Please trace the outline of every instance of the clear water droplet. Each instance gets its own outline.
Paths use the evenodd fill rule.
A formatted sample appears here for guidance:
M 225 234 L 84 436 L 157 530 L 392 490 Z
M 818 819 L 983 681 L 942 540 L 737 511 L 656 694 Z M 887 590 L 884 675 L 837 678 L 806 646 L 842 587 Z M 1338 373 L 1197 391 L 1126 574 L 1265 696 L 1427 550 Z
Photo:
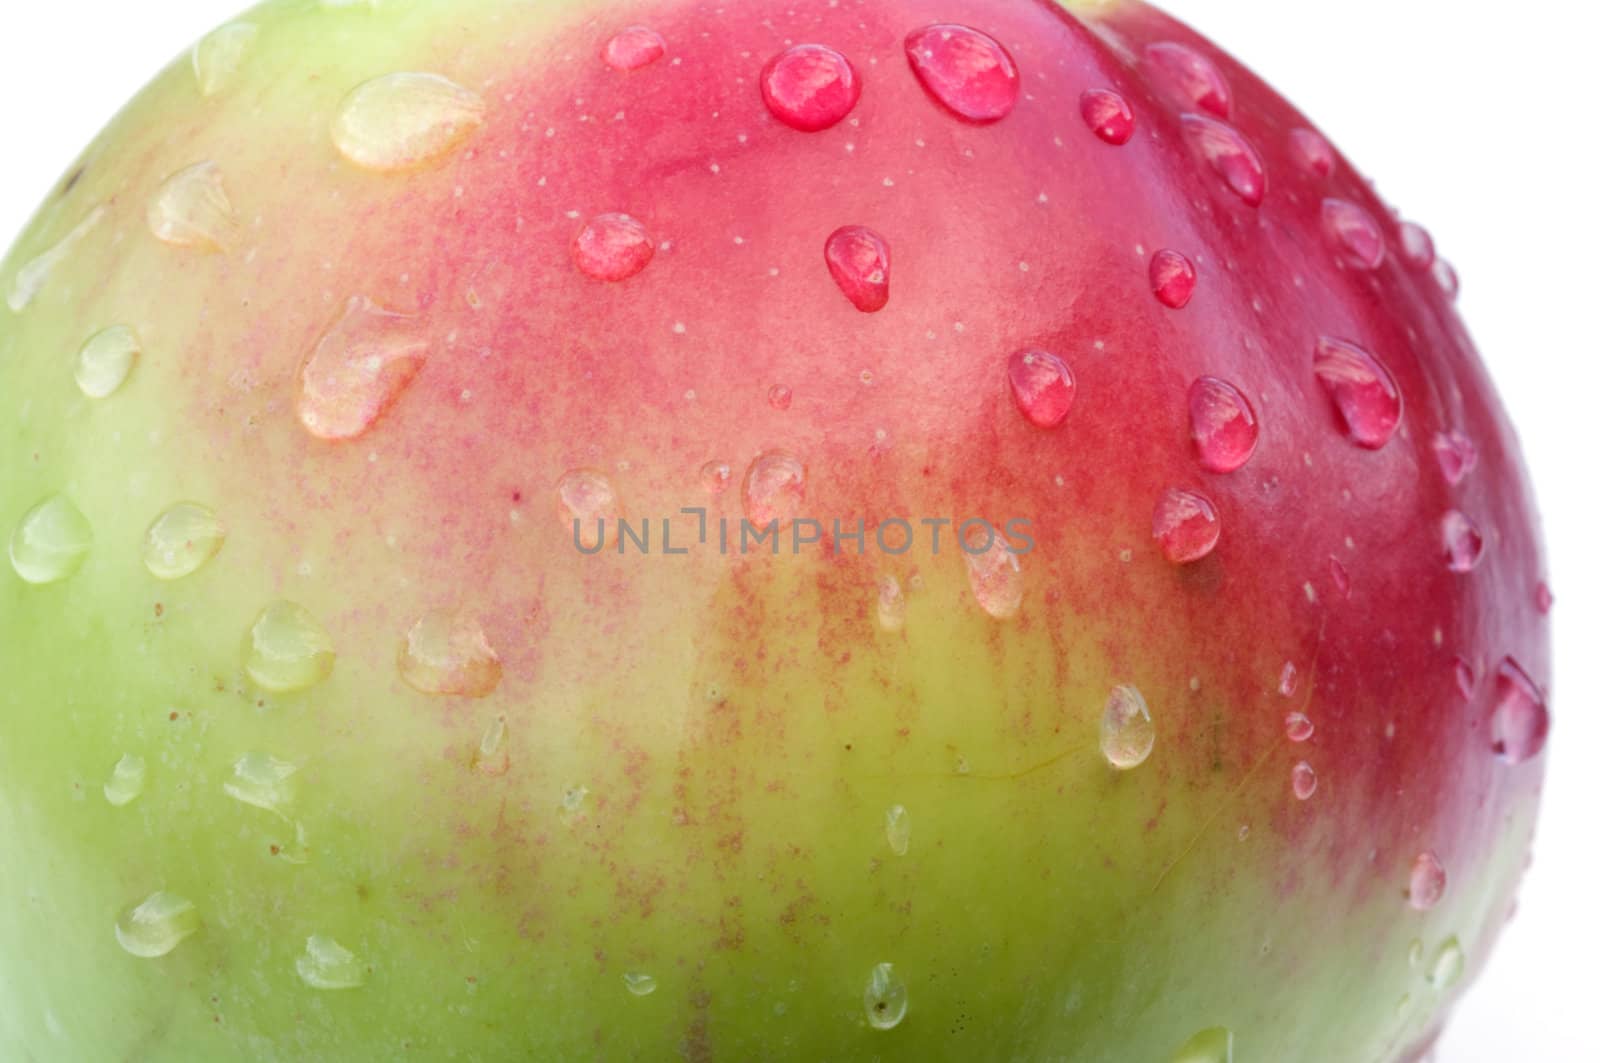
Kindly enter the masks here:
M 1442 473 L 1450 486 L 1459 485 L 1470 472 L 1476 468 L 1479 458 L 1478 451 L 1471 439 L 1458 429 L 1436 433 L 1431 442 Z
M 1135 117 L 1131 107 L 1125 98 L 1115 91 L 1104 89 L 1093 89 L 1084 92 L 1080 98 L 1080 112 L 1085 122 L 1097 137 L 1109 144 L 1119 146 L 1126 144 L 1132 138 L 1135 128 Z
M 1007 50 L 995 39 L 973 28 L 953 23 L 940 23 L 927 26 L 908 35 L 904 43 L 907 59 L 917 79 L 929 96 L 958 118 L 975 123 L 995 122 L 1010 114 L 1018 100 L 1020 83 L 1016 64 Z
M 268 691 L 284 693 L 302 691 L 318 684 L 331 675 L 336 657 L 331 638 L 307 609 L 293 602 L 279 601 L 266 606 L 247 632 L 244 645 L 244 666 L 247 674 L 255 684 Z
M 1452 572 L 1465 573 L 1472 571 L 1481 562 L 1486 546 L 1485 539 L 1472 520 L 1456 510 L 1449 510 L 1441 520 L 1441 533 L 1447 565 Z
M 211 509 L 196 503 L 184 502 L 172 506 L 155 519 L 146 532 L 143 549 L 143 561 L 148 571 L 158 579 L 170 581 L 183 578 L 197 571 L 218 554 L 228 536 L 226 527 Z
M 1299 680 L 1298 669 L 1292 661 L 1286 661 L 1280 673 L 1279 692 L 1283 697 L 1293 697 L 1298 688 Z
M 334 441 L 354 439 L 365 433 L 383 413 L 391 407 L 421 369 L 428 355 L 429 344 L 420 319 L 388 310 L 364 296 L 351 297 L 338 321 L 324 331 L 300 368 L 296 408 L 301 425 L 316 438 Z
M 1476 687 L 1476 674 L 1472 664 L 1458 655 L 1454 661 L 1453 669 L 1458 689 L 1464 698 L 1471 700 Z
M 658 32 L 641 25 L 633 25 L 625 28 L 610 38 L 604 47 L 603 58 L 608 65 L 619 71 L 631 71 L 653 63 L 665 54 L 666 42 Z
M 580 469 L 567 472 L 557 483 L 557 493 L 561 504 L 563 529 L 585 549 L 593 552 L 608 542 L 615 542 L 617 534 L 616 526 L 621 514 L 621 503 L 616 490 L 602 474 L 594 470 Z
M 24 264 L 15 275 L 7 295 L 7 304 L 12 313 L 20 313 L 29 306 L 43 289 L 53 271 L 67 259 L 106 215 L 107 209 L 103 204 L 94 208 L 72 229 L 53 245 Z
M 1301 801 L 1308 801 L 1315 793 L 1318 786 L 1318 779 L 1315 771 L 1309 763 L 1302 761 L 1295 764 L 1291 771 L 1291 785 L 1294 796 Z
M 1442 897 L 1447 885 L 1447 874 L 1437 855 L 1430 851 L 1425 851 L 1418 854 L 1413 863 L 1410 873 L 1408 891 L 1408 901 L 1413 910 L 1428 911 L 1435 907 Z
M 143 793 L 147 775 L 147 767 L 144 758 L 135 754 L 124 754 L 115 764 L 109 777 L 103 786 L 103 793 L 108 803 L 115 807 L 125 807 Z
M 309 987 L 320 990 L 341 990 L 361 987 L 366 981 L 365 967 L 352 952 L 330 937 L 312 934 L 307 940 L 304 952 L 296 959 L 295 968 L 299 978 Z
M 1130 685 L 1120 685 L 1111 690 L 1100 723 L 1100 748 L 1103 756 L 1112 767 L 1119 770 L 1129 770 L 1143 764 L 1152 752 L 1155 740 L 1155 730 L 1142 692 Z
M 879 579 L 877 589 L 877 615 L 880 626 L 887 631 L 893 632 L 903 629 L 906 621 L 907 605 L 904 593 L 900 583 L 893 575 L 885 575 Z
M 1422 271 L 1431 267 L 1436 256 L 1433 240 L 1425 228 L 1415 222 L 1403 221 L 1398 225 L 1399 243 L 1399 257 L 1406 267 L 1414 271 Z
M 886 1030 L 894 1028 L 903 1020 L 908 1010 L 909 998 L 907 986 L 892 963 L 879 963 L 871 970 L 864 993 L 864 1006 L 867 1022 L 873 1029 Z
M 1158 502 L 1153 516 L 1152 533 L 1167 560 L 1178 565 L 1195 562 L 1209 555 L 1218 543 L 1221 530 L 1220 519 L 1211 499 L 1197 492 L 1174 488 L 1166 491 Z
M 1198 1032 L 1173 1055 L 1170 1063 L 1234 1063 L 1234 1034 L 1226 1027 L 1214 1027 Z
M 85 561 L 93 545 L 93 532 L 87 518 L 65 495 L 56 494 L 38 503 L 21 518 L 11 537 L 9 551 L 12 568 L 20 578 L 29 584 L 44 585 L 63 581 L 76 573 Z
M 1186 114 L 1181 117 L 1183 134 L 1190 147 L 1227 186 L 1232 193 L 1249 206 L 1259 206 L 1264 200 L 1266 189 L 1266 173 L 1264 164 L 1257 150 L 1238 130 L 1223 122 L 1195 114 Z
M 982 544 L 974 544 L 971 549 L 963 547 L 963 555 L 967 569 L 969 586 L 979 607 L 995 620 L 1006 620 L 1016 615 L 1020 610 L 1024 594 L 1025 582 L 1019 559 L 998 535 L 985 548 L 977 548 Z
M 828 237 L 824 248 L 825 260 L 830 274 L 840 290 L 856 309 L 865 313 L 872 313 L 882 309 L 889 299 L 890 271 L 890 254 L 887 242 L 881 235 L 868 228 L 853 225 L 839 228 Z
M 407 685 L 424 694 L 478 698 L 486 697 L 498 687 L 502 676 L 502 664 L 476 617 L 455 609 L 434 609 L 423 614 L 409 629 L 399 651 L 398 665 L 401 678 Z
M 713 460 L 702 466 L 699 472 L 699 479 L 702 486 L 708 494 L 716 495 L 724 492 L 730 485 L 732 481 L 732 467 L 727 461 Z
M 767 62 L 761 76 L 761 92 L 769 111 L 785 124 L 799 131 L 814 132 L 830 128 L 845 118 L 855 106 L 861 95 L 861 81 L 852 65 L 844 55 L 827 46 L 807 43 L 791 46 Z
M 1008 378 L 1012 395 L 1018 409 L 1028 422 L 1039 428 L 1052 429 L 1062 424 L 1074 404 L 1076 392 L 1075 376 L 1065 362 L 1055 354 L 1037 349 L 1024 349 L 1012 354 L 1008 363 Z
M 1444 258 L 1436 256 L 1431 268 L 1431 273 L 1436 283 L 1450 301 L 1458 298 L 1460 291 L 1460 283 L 1459 276 L 1453 266 Z
M 130 374 L 136 359 L 142 352 L 140 340 L 130 327 L 118 325 L 103 330 L 90 337 L 79 350 L 74 364 L 74 377 L 83 394 L 92 399 L 104 399 L 115 393 L 123 384 Z
M 1358 446 L 1374 450 L 1382 448 L 1394 434 L 1402 415 L 1402 400 L 1397 384 L 1387 368 L 1372 354 L 1352 341 L 1323 337 L 1317 342 L 1313 362 L 1314 373 L 1336 409 L 1348 438 Z
M 1465 968 L 1465 956 L 1457 937 L 1452 936 L 1441 944 L 1428 968 L 1427 977 L 1430 986 L 1437 991 L 1444 991 L 1452 987 L 1460 980 Z
M 158 890 L 139 904 L 123 913 L 116 922 L 114 930 L 117 943 L 130 955 L 141 958 L 155 958 L 167 955 L 201 927 L 199 914 L 193 903 L 180 895 Z
M 481 96 L 436 73 L 400 72 L 372 79 L 358 86 L 341 101 L 331 125 L 331 139 L 338 152 L 354 166 L 377 172 L 401 172 L 437 162 L 453 152 L 485 121 L 486 106 Z
M 156 191 L 145 212 L 149 229 L 158 239 L 171 245 L 206 252 L 226 252 L 236 240 L 238 223 L 234 208 L 226 192 L 220 167 L 215 162 L 205 161 L 181 170 L 167 178 Z
M 1183 110 L 1198 107 L 1219 118 L 1227 119 L 1231 111 L 1231 91 L 1222 74 L 1210 60 L 1192 48 L 1176 42 L 1159 42 L 1147 46 L 1144 51 L 1145 65 L 1153 85 Z
M 1285 718 L 1285 731 L 1287 739 L 1291 742 L 1296 744 L 1303 743 L 1311 739 L 1315 732 L 1314 724 L 1305 714 L 1298 712 L 1292 712 Z
M 747 518 L 753 526 L 764 529 L 775 520 L 782 527 L 798 517 L 805 500 L 807 483 L 805 465 L 796 457 L 784 451 L 769 451 L 757 457 L 746 472 L 743 485 L 743 507 Z
M 297 766 L 262 752 L 250 752 L 239 757 L 234 763 L 232 776 L 223 783 L 223 790 L 230 797 L 244 804 L 283 816 L 293 800 L 295 791 L 294 775 L 299 771 Z
M 487 726 L 472 757 L 472 768 L 480 774 L 491 777 L 503 776 L 509 771 L 510 765 L 509 749 L 506 744 L 508 726 L 505 714 L 498 714 Z
M 1354 267 L 1367 270 L 1376 270 L 1382 265 L 1386 252 L 1385 240 L 1377 221 L 1366 209 L 1352 202 L 1335 198 L 1328 198 L 1323 201 L 1321 212 L 1324 234 L 1344 262 Z
M 1516 765 L 1538 756 L 1546 745 L 1550 724 L 1550 718 L 1543 694 L 1531 678 L 1514 659 L 1508 656 L 1502 660 L 1495 677 L 1495 706 L 1492 719 L 1493 749 L 1507 764 Z
M 210 97 L 224 90 L 232 81 L 260 30 L 255 24 L 247 22 L 233 22 L 220 27 L 198 41 L 191 51 L 191 63 L 199 92 L 204 97 Z
M 574 239 L 571 248 L 573 262 L 580 271 L 593 279 L 609 282 L 619 282 L 637 275 L 650 263 L 655 253 L 655 242 L 642 222 L 624 212 L 610 212 L 591 217 Z
M 636 997 L 645 997 L 654 993 L 657 988 L 656 979 L 647 973 L 639 972 L 628 972 L 623 975 L 624 985 L 629 993 Z
M 908 853 L 911 829 L 911 819 L 908 810 L 902 805 L 895 804 L 885 812 L 885 831 L 888 844 L 892 852 L 898 856 L 904 856 Z
M 1193 263 L 1181 253 L 1170 249 L 1161 249 L 1152 256 L 1149 269 L 1151 287 L 1158 300 L 1169 308 L 1180 309 L 1188 305 L 1196 286 L 1197 274 Z
M 1333 148 L 1321 134 L 1311 129 L 1297 128 L 1289 133 L 1289 153 L 1295 164 L 1301 171 L 1312 177 L 1323 178 L 1330 176 L 1335 168 L 1336 158 Z
M 1230 383 L 1215 377 L 1203 376 L 1192 382 L 1188 394 L 1191 435 L 1200 465 L 1208 471 L 1223 473 L 1235 471 L 1248 462 L 1255 452 L 1260 430 L 1253 406 L 1239 389 Z
M 778 384 L 769 389 L 767 398 L 769 406 L 778 411 L 786 411 L 792 406 L 793 394 L 792 389 L 784 385 Z

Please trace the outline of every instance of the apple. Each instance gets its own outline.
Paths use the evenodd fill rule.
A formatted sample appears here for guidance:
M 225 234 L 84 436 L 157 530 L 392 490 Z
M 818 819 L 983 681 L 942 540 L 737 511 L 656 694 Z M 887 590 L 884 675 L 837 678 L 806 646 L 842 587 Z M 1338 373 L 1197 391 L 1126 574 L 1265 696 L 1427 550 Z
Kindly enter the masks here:
M 0 525 L 9 545 L 0 609 L 0 1055 L 17 1060 L 758 1060 L 1393 1061 L 1423 1054 L 1509 916 L 1533 828 L 1549 722 L 1548 594 L 1534 504 L 1511 427 L 1453 305 L 1455 274 L 1307 119 L 1216 46 L 1136 0 L 638 3 L 282 0 L 216 30 L 140 95 L 71 168 L 0 268 Z

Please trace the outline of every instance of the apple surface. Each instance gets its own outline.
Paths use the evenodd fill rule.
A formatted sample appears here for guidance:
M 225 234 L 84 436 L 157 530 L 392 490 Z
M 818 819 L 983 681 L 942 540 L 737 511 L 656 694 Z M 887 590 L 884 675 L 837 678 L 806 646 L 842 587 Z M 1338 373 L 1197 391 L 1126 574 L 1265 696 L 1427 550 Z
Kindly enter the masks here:
M 1549 601 L 1535 505 L 1511 426 L 1454 307 L 1456 274 L 1306 117 L 1208 40 L 1138 0 L 370 0 L 273 0 L 207 35 L 128 106 L 64 176 L 0 267 L 0 676 L 0 1056 L 21 1061 L 778 1060 L 1398 1063 L 1423 1056 L 1509 916 L 1533 832 L 1549 725 Z

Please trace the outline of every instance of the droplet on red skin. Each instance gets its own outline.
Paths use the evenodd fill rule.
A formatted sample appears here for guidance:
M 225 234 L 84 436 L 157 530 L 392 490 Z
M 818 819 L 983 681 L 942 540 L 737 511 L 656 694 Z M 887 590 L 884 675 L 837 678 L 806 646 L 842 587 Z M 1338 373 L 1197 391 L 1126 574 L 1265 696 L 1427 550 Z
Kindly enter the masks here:
M 655 243 L 643 223 L 623 212 L 600 214 L 590 219 L 574 240 L 572 246 L 573 261 L 580 271 L 594 279 L 611 282 L 622 281 L 637 275 L 649 264 L 655 252 Z
M 787 49 L 769 61 L 762 73 L 761 88 L 764 101 L 773 115 L 790 127 L 807 133 L 829 129 L 845 118 L 857 104 L 862 90 L 861 81 L 850 61 L 840 52 L 821 44 L 798 44 Z
M 772 386 L 768 393 L 768 403 L 774 410 L 785 411 L 789 409 L 792 403 L 792 389 L 782 384 Z
M 1208 471 L 1219 473 L 1233 472 L 1248 462 L 1254 453 L 1259 437 L 1259 427 L 1254 410 L 1247 398 L 1233 384 L 1215 377 L 1205 376 L 1195 379 L 1188 392 L 1191 433 L 1199 463 Z
M 1159 301 L 1169 308 L 1180 309 L 1188 304 L 1196 287 L 1197 275 L 1193 263 L 1181 253 L 1170 249 L 1162 249 L 1152 256 L 1150 267 L 1150 280 L 1153 291 Z
M 1386 252 L 1385 240 L 1376 220 L 1366 209 L 1352 202 L 1335 198 L 1323 200 L 1321 211 L 1323 229 L 1330 243 L 1347 264 L 1361 269 L 1376 270 L 1382 265 Z
M 1016 105 L 1020 90 L 1019 74 L 1014 60 L 1008 51 L 992 37 L 968 26 L 950 23 L 937 23 L 912 32 L 905 39 L 904 46 L 908 61 L 919 82 L 930 96 L 955 116 L 966 121 L 981 124 L 997 121 L 1009 115 Z
M 1191 47 L 1174 42 L 1159 42 L 1147 46 L 1143 52 L 1152 83 L 1184 107 L 1198 107 L 1221 119 L 1230 117 L 1232 96 L 1225 78 L 1210 60 Z
M 1398 250 L 1400 259 L 1407 268 L 1416 271 L 1425 270 L 1432 266 L 1436 254 L 1431 236 L 1421 225 L 1410 221 L 1402 221 L 1398 227 Z
M 1294 795 L 1299 801 L 1308 801 L 1315 793 L 1318 786 L 1318 779 L 1315 771 L 1309 763 L 1302 761 L 1294 766 L 1291 771 L 1291 784 Z
M 1471 700 L 1476 686 L 1476 675 L 1473 666 L 1464 658 L 1457 656 L 1454 661 L 1453 666 L 1457 687 L 1463 698 Z
M 1186 141 L 1195 152 L 1241 201 L 1256 208 L 1265 200 L 1266 176 L 1264 164 L 1258 152 L 1240 132 L 1226 123 L 1197 114 L 1185 114 L 1180 119 Z
M 1336 156 L 1329 142 L 1320 134 L 1310 129 L 1299 128 L 1289 132 L 1289 152 L 1294 162 L 1301 171 L 1312 177 L 1325 178 L 1332 174 L 1336 163 Z
M 1034 349 L 1025 349 L 1012 354 L 1008 366 L 1009 385 L 1017 408 L 1030 423 L 1039 428 L 1052 429 L 1062 424 L 1074 404 L 1076 387 L 1073 373 L 1063 360 L 1050 352 Z
M 1153 537 L 1158 541 L 1167 560 L 1175 564 L 1188 564 L 1199 560 L 1212 553 L 1220 537 L 1220 519 L 1210 498 L 1196 492 L 1174 488 L 1166 491 L 1156 506 L 1152 524 Z
M 1124 145 L 1132 138 L 1135 128 L 1135 118 L 1131 107 L 1123 96 L 1115 91 L 1104 89 L 1093 89 L 1084 92 L 1080 98 L 1080 111 L 1087 126 L 1104 142 L 1116 146 Z
M 1436 282 L 1448 299 L 1454 300 L 1459 296 L 1460 288 L 1459 277 L 1452 265 L 1442 257 L 1436 257 L 1431 267 L 1431 271 Z
M 1476 446 L 1462 431 L 1454 430 L 1436 433 L 1432 441 L 1432 445 L 1443 475 L 1451 486 L 1459 485 L 1478 463 L 1478 452 Z
M 1552 591 L 1547 582 L 1540 581 L 1535 588 L 1534 600 L 1537 611 L 1542 615 L 1547 615 L 1553 610 L 1554 596 Z
M 1446 872 L 1438 857 L 1432 851 L 1424 851 L 1415 858 L 1410 874 L 1407 896 L 1410 906 L 1417 911 L 1428 911 L 1435 907 L 1442 898 L 1447 884 Z
M 1318 340 L 1313 359 L 1314 373 L 1334 405 L 1348 438 L 1358 446 L 1374 450 L 1382 448 L 1394 434 L 1402 415 L 1402 402 L 1398 387 L 1388 369 L 1372 354 L 1351 341 L 1326 337 Z
M 666 42 L 660 34 L 648 27 L 635 25 L 624 28 L 608 41 L 603 51 L 603 58 L 608 65 L 619 71 L 631 71 L 647 65 L 662 57 L 666 50 Z
M 1492 725 L 1493 751 L 1509 765 L 1517 765 L 1538 756 L 1545 746 L 1550 725 L 1549 713 L 1542 693 L 1534 682 L 1514 659 L 1508 656 L 1502 661 L 1495 678 L 1495 707 Z
M 1342 598 L 1349 598 L 1351 593 L 1351 581 L 1346 567 L 1336 558 L 1329 557 L 1329 572 L 1331 581 L 1335 589 Z
M 890 254 L 887 242 L 881 235 L 863 226 L 845 226 L 832 233 L 825 243 L 825 260 L 831 275 L 843 294 L 860 312 L 873 313 L 883 309 L 889 300 L 890 270 Z
M 1441 533 L 1447 565 L 1452 572 L 1465 573 L 1472 571 L 1481 561 L 1485 548 L 1485 539 L 1471 519 L 1456 510 L 1449 510 L 1441 521 Z

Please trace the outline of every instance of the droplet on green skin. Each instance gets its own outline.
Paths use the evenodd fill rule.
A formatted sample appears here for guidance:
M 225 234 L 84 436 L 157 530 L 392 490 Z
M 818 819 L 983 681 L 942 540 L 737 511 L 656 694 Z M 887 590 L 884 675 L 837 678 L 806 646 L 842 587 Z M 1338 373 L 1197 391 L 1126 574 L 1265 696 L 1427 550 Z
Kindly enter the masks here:
M 45 585 L 63 581 L 79 571 L 93 544 L 93 532 L 87 518 L 65 495 L 57 494 L 43 500 L 26 513 L 19 522 L 10 540 L 10 557 L 13 569 L 19 577 L 30 584 Z
M 235 22 L 221 26 L 195 44 L 190 56 L 199 93 L 206 98 L 223 91 L 232 81 L 260 29 L 255 24 L 247 22 Z
M 143 554 L 144 565 L 158 579 L 169 581 L 183 578 L 199 570 L 219 552 L 227 536 L 227 529 L 212 510 L 197 503 L 184 502 L 174 505 L 156 518 L 146 533 Z
M 146 763 L 143 757 L 133 754 L 124 754 L 117 762 L 103 788 L 104 797 L 113 807 L 124 807 L 140 796 L 144 789 L 147 771 Z
M 502 674 L 502 666 L 482 627 L 474 617 L 456 610 L 441 609 L 427 612 L 410 628 L 400 650 L 398 666 L 402 680 L 417 691 L 430 695 L 480 698 L 488 696 L 498 687 Z
M 1437 991 L 1444 991 L 1450 989 L 1460 980 L 1465 968 L 1465 955 L 1457 937 L 1452 936 L 1440 945 L 1428 969 L 1427 978 L 1430 986 Z
M 398 172 L 420 167 L 441 159 L 459 147 L 484 121 L 487 106 L 479 95 L 436 73 L 399 72 L 370 80 L 358 86 L 341 102 L 330 130 L 334 146 L 347 161 L 360 168 L 380 172 Z
M 169 245 L 210 253 L 227 251 L 236 240 L 238 224 L 236 213 L 225 189 L 221 170 L 215 162 L 204 161 L 178 171 L 167 178 L 151 198 L 146 213 L 147 226 L 156 238 Z
M 200 926 L 199 914 L 192 902 L 176 894 L 158 891 L 119 917 L 115 925 L 115 936 L 120 946 L 131 955 L 142 958 L 157 958 L 172 952 L 182 941 L 197 931 Z
M 13 313 L 22 313 L 42 291 L 52 272 L 65 260 L 99 223 L 107 213 L 105 205 L 98 205 L 56 243 L 23 265 L 15 275 L 7 294 L 7 305 Z
M 1155 731 L 1145 699 L 1137 688 L 1129 685 L 1122 685 L 1113 689 L 1107 701 L 1100 725 L 1100 745 L 1103 756 L 1112 767 L 1121 770 L 1130 770 L 1144 763 L 1152 751 L 1155 740 Z
M 864 993 L 864 1005 L 867 1022 L 874 1029 L 889 1030 L 899 1025 L 906 1015 L 909 1005 L 908 990 L 904 981 L 894 968 L 893 963 L 878 963 L 870 973 Z
M 653 993 L 657 987 L 656 981 L 650 974 L 639 972 L 628 972 L 623 975 L 623 981 L 629 993 L 637 997 L 644 997 Z
M 888 809 L 885 814 L 885 833 L 891 851 L 898 856 L 905 856 L 908 851 L 911 831 L 911 819 L 908 810 L 902 805 L 896 804 Z
M 1234 1063 L 1234 1035 L 1230 1029 L 1218 1026 L 1203 1030 L 1191 1037 L 1172 1057 L 1171 1063 Z
M 321 990 L 338 990 L 358 988 L 367 980 L 365 968 L 353 953 L 333 939 L 322 935 L 312 935 L 307 939 L 305 951 L 296 961 L 296 972 L 307 986 Z
M 239 757 L 234 764 L 232 777 L 222 785 L 224 792 L 237 801 L 281 815 L 294 798 L 293 777 L 298 769 L 296 765 L 283 761 L 264 753 L 252 752 Z
M 280 601 L 271 604 L 262 611 L 247 633 L 244 642 L 244 667 L 251 680 L 265 690 L 277 693 L 301 692 L 320 683 L 332 673 L 336 657 L 331 638 L 326 631 L 305 608 L 293 602 Z
M 103 330 L 90 337 L 79 350 L 74 367 L 74 378 L 84 395 L 92 399 L 106 399 L 120 389 L 130 374 L 136 359 L 142 352 L 140 340 L 130 327 L 118 325 Z

